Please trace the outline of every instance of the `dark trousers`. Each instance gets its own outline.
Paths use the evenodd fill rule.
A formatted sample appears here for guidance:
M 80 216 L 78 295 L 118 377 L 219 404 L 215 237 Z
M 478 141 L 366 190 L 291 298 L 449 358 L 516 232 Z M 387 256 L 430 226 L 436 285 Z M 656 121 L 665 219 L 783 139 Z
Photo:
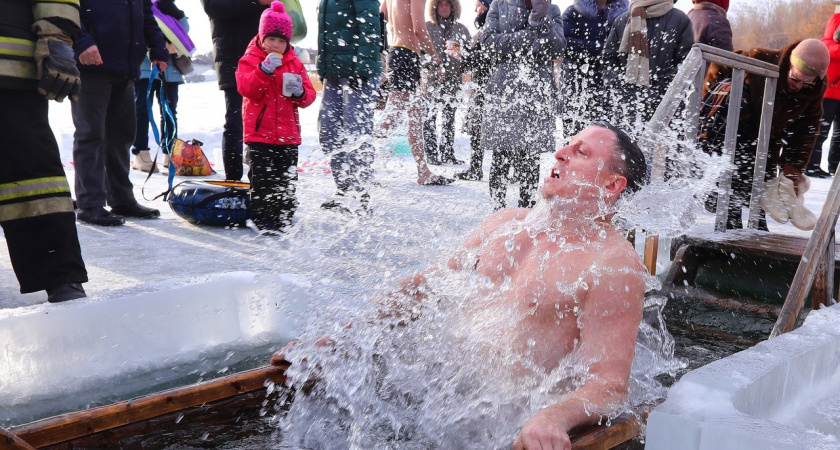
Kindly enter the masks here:
M 222 143 L 223 159 L 226 180 L 241 180 L 243 173 L 243 130 L 242 107 L 243 99 L 235 87 L 224 89 L 226 109 L 225 120 Z
M 455 117 L 456 107 L 454 101 L 454 96 L 444 95 L 442 98 L 434 97 L 430 100 L 423 126 L 423 133 L 426 155 L 434 161 L 439 160 L 443 162 L 451 162 L 455 161 L 454 150 L 455 124 Z M 440 140 L 438 140 L 437 121 L 439 111 L 441 112 L 440 135 Z
M 329 78 L 324 80 L 324 86 L 318 120 L 319 141 L 324 154 L 330 156 L 330 166 L 339 193 L 366 191 L 364 185 L 369 182 L 373 175 L 374 149 L 370 139 L 373 127 L 375 95 L 378 87 L 374 79 L 348 78 Z
M 136 132 L 132 153 L 137 155 L 142 150 L 149 150 L 149 130 L 150 126 L 149 112 L 147 108 L 147 93 L 149 85 L 149 78 L 136 80 L 134 84 L 135 98 Z M 173 117 L 169 117 L 164 114 L 162 101 L 160 97 L 160 86 L 162 81 L 156 78 L 153 83 L 152 89 L 160 107 L 160 121 L 159 128 L 160 138 L 170 143 L 177 137 L 177 117 L 176 113 L 178 100 L 179 83 L 166 82 L 164 86 L 164 93 Z M 169 153 L 169 148 L 162 148 L 163 153 Z M 166 129 L 167 135 L 162 135 Z
M 489 188 L 494 210 L 503 209 L 506 205 L 507 182 L 517 179 L 520 183 L 518 207 L 531 207 L 536 203 L 535 195 L 539 179 L 539 154 L 529 150 L 525 144 L 516 148 L 502 147 L 494 149 L 489 178 Z M 514 176 L 510 179 L 511 168 Z
M 251 164 L 250 169 L 251 184 L 250 211 L 252 219 L 259 229 L 278 230 L 290 226 L 298 203 L 295 195 L 298 176 L 297 170 L 298 158 L 298 147 L 294 145 L 273 145 L 261 143 L 249 143 Z
M 58 147 L 48 121 L 48 101 L 35 90 L 14 90 L 0 89 L 0 221 L 9 251 L 10 260 L 23 294 L 52 288 L 70 282 L 86 282 L 88 278 L 81 254 L 69 187 L 61 163 Z
M 468 117 L 465 119 L 468 123 L 468 130 L 470 134 L 470 142 L 471 154 L 469 164 L 469 172 L 476 174 L 483 175 L 482 163 L 483 163 L 484 152 L 481 146 L 481 132 L 483 121 L 483 113 L 484 97 L 483 86 L 476 96 L 475 101 L 468 112 Z
M 83 79 L 79 100 L 71 104 L 72 114 L 75 127 L 73 153 L 75 172 L 75 189 L 78 208 L 102 207 L 107 204 L 111 206 L 125 206 L 136 202 L 133 192 L 133 186 L 129 179 L 130 147 L 135 138 L 136 130 L 134 95 L 134 82 L 129 78 L 83 68 L 79 68 Z
M 840 161 L 840 100 L 825 98 L 823 100 L 823 112 L 820 124 L 820 132 L 816 142 L 808 165 L 808 169 L 816 169 L 820 167 L 822 156 L 822 147 L 828 137 L 832 124 L 835 130 L 832 132 L 828 158 L 828 172 L 835 175 Z
M 743 229 L 742 216 L 743 208 L 748 208 L 751 198 L 757 141 L 752 140 L 745 142 L 738 142 L 735 151 L 735 169 L 732 176 L 730 201 L 726 229 Z M 768 158 L 765 176 L 765 182 L 775 177 L 777 163 L 772 158 Z M 765 211 L 760 208 L 759 213 L 759 230 L 767 230 Z

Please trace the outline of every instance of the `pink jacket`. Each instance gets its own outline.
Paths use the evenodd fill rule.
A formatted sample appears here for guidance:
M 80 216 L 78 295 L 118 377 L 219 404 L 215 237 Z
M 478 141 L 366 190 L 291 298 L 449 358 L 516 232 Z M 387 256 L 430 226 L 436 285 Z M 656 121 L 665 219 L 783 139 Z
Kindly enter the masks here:
M 267 54 L 258 43 L 259 37 L 254 37 L 248 46 L 245 55 L 240 59 L 236 73 L 238 91 L 243 97 L 243 134 L 245 143 L 255 142 L 276 145 L 299 145 L 301 141 L 300 125 L 298 108 L 305 108 L 314 102 L 316 94 L 302 63 L 291 47 L 283 56 L 281 65 L 270 76 L 260 69 L 259 65 L 266 58 Z M 303 78 L 304 95 L 298 99 L 282 96 L 283 75 L 286 72 L 298 74 Z

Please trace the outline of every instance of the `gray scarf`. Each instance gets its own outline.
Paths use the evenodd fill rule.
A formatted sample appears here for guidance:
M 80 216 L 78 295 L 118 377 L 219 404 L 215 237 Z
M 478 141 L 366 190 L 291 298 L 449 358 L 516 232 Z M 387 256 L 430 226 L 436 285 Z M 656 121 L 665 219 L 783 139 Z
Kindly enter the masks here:
M 618 52 L 627 54 L 627 63 L 625 73 L 625 78 L 627 82 L 643 86 L 650 86 L 649 60 L 650 56 L 649 42 L 647 34 L 646 19 L 660 17 L 664 15 L 673 9 L 673 0 L 631 0 L 629 7 L 631 13 L 620 43 Z

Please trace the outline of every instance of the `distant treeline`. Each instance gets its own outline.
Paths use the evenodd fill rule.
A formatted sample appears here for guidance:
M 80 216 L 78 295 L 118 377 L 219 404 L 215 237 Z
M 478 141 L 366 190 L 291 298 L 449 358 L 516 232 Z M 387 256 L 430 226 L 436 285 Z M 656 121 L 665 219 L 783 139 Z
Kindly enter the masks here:
M 835 6 L 831 0 L 764 0 L 748 3 L 733 3 L 728 15 L 733 31 L 733 43 L 735 49 L 745 50 L 755 47 L 780 49 L 797 40 L 808 38 L 821 38 L 828 20 L 834 12 Z

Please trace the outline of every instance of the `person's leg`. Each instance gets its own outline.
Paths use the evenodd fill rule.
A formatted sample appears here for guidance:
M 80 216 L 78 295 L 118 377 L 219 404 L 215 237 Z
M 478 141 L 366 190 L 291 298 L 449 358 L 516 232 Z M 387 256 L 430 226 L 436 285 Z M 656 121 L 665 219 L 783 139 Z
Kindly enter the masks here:
M 49 125 L 47 100 L 35 90 L 12 90 L 0 89 L 0 200 L 0 221 L 9 251 L 10 260 L 22 293 L 51 289 L 67 283 L 85 283 L 88 279 L 79 244 L 69 186 L 62 166 L 56 141 Z
M 483 92 L 480 90 L 475 98 L 475 103 L 469 112 L 476 116 L 469 119 L 473 121 L 470 140 L 471 153 L 468 170 L 457 175 L 455 177 L 465 180 L 477 181 L 483 179 L 483 168 L 482 168 L 484 153 L 482 146 L 481 136 L 483 119 Z
M 532 147 L 529 146 L 518 150 L 513 162 L 515 171 L 518 175 L 520 181 L 518 206 L 522 208 L 532 208 L 536 202 L 535 196 L 539 181 L 539 153 L 532 150 Z
M 345 160 L 346 152 L 342 151 L 345 133 L 344 116 L 344 90 L 342 85 L 346 80 L 335 78 L 324 79 L 321 106 L 319 112 L 317 124 L 321 149 L 325 155 L 330 157 L 330 167 L 338 191 L 341 195 L 348 189 L 347 174 L 347 164 Z
M 427 160 L 429 164 L 439 165 L 442 161 L 442 155 L 438 152 L 437 127 L 437 122 L 438 114 L 441 108 L 441 103 L 436 92 L 431 92 L 425 103 L 425 115 L 423 125 L 423 132 L 424 148 Z
M 830 120 L 828 120 L 832 128 L 830 132 L 831 136 L 828 158 L 828 171 L 833 175 L 836 173 L 838 165 L 840 162 L 840 100 L 832 99 L 825 99 L 823 104 L 824 108 L 824 116 L 826 111 L 829 111 Z
M 136 203 L 133 191 L 133 186 L 129 178 L 129 148 L 136 132 L 134 118 L 130 116 L 134 113 L 133 100 L 134 96 L 133 83 L 128 77 L 113 81 L 111 98 L 108 106 L 106 120 L 106 156 L 105 161 L 107 196 L 108 204 L 114 207 L 132 205 Z
M 135 104 L 136 126 L 136 133 L 132 151 L 133 155 L 138 155 L 141 150 L 150 150 L 149 143 L 149 114 L 147 110 L 147 105 L 146 96 L 149 82 L 148 78 L 135 80 Z
M 73 155 L 75 174 L 75 192 L 78 209 L 105 207 L 107 197 L 106 182 L 106 116 L 112 91 L 110 77 L 100 72 L 81 68 L 80 72 L 86 81 L 82 84 L 78 101 L 71 102 L 72 117 L 75 127 L 73 150 Z M 124 116 L 121 120 L 127 120 Z
M 177 109 L 179 98 L 179 83 L 167 82 L 164 86 L 164 92 L 169 108 L 169 115 L 164 114 L 162 102 L 158 98 L 161 109 L 161 130 L 167 130 L 167 142 L 171 146 L 177 136 L 178 131 L 177 124 Z M 168 154 L 170 149 L 168 148 L 162 148 L 163 153 Z
M 251 150 L 251 170 L 252 174 L 250 206 L 251 218 L 260 230 L 271 230 L 278 231 L 290 225 L 297 205 L 295 195 L 295 185 L 297 181 L 297 146 L 277 146 L 261 143 L 248 143 Z
M 489 179 L 489 189 L 493 210 L 497 211 L 506 207 L 506 193 L 507 189 L 508 175 L 510 168 L 510 157 L 508 148 L 497 147 L 493 149 Z
M 827 138 L 832 124 L 834 114 L 827 105 L 830 99 L 823 99 L 823 114 L 820 120 L 820 128 L 818 136 L 812 151 L 812 153 L 806 168 L 806 174 L 809 176 L 821 177 L 822 171 L 820 167 L 823 153 L 822 150 L 823 145 Z
M 356 78 L 349 80 L 349 85 L 344 106 L 345 143 L 352 144 L 346 159 L 349 169 L 348 177 L 349 189 L 362 193 L 366 190 L 364 186 L 372 180 L 373 172 L 372 166 L 374 159 L 374 148 L 371 142 L 371 138 L 373 130 L 374 108 L 377 87 L 376 80 Z
M 222 144 L 224 168 L 226 180 L 241 180 L 243 173 L 243 133 L 242 110 L 242 97 L 235 88 L 224 89 L 226 108 L 225 121 Z
M 455 119 L 456 107 L 454 95 L 447 95 L 442 103 L 441 126 L 441 136 L 439 150 L 439 157 L 442 162 L 449 164 L 463 164 L 463 162 L 456 159 L 454 152 L 455 124 Z

